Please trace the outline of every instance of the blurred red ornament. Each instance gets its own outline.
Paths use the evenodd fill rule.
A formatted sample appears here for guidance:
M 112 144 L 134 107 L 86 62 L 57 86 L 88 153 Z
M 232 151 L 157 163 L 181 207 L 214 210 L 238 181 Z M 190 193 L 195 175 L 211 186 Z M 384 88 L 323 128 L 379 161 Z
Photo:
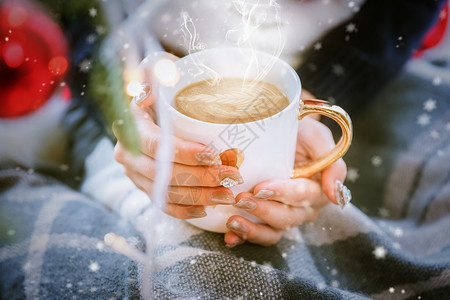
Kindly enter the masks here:
M 31 1 L 6 1 L 0 4 L 0 118 L 15 117 L 30 113 L 42 106 L 59 86 L 68 67 L 68 45 L 62 30 L 47 14 L 41 7 Z

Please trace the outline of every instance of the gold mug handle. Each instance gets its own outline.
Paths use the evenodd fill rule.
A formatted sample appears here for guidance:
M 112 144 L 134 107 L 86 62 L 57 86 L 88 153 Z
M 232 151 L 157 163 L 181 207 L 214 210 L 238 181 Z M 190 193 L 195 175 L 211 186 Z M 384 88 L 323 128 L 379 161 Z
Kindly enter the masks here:
M 353 134 L 351 120 L 347 112 L 337 105 L 333 105 L 326 101 L 315 99 L 309 99 L 307 100 L 300 100 L 300 104 L 298 118 L 300 120 L 307 115 L 317 113 L 328 117 L 337 122 L 340 126 L 342 131 L 342 135 L 339 141 L 331 151 L 322 157 L 306 164 L 300 167 L 295 167 L 291 175 L 291 178 L 305 177 L 309 177 L 322 170 L 336 161 L 346 153 L 350 146 Z

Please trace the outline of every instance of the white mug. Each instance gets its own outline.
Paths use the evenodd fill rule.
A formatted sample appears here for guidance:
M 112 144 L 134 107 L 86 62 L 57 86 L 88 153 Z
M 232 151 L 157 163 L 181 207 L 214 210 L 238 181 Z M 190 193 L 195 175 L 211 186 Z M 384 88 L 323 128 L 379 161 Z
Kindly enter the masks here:
M 169 106 L 169 112 L 175 136 L 209 146 L 220 153 L 233 148 L 237 148 L 243 151 L 243 161 L 239 167 L 239 171 L 245 182 L 231 188 L 235 196 L 241 192 L 251 192 L 255 185 L 265 180 L 278 178 L 285 179 L 299 177 L 308 177 L 320 171 L 344 155 L 350 145 L 352 137 L 352 127 L 350 118 L 342 108 L 320 100 L 300 100 L 301 84 L 299 77 L 293 68 L 285 62 L 266 53 L 248 49 L 234 48 L 219 48 L 205 50 L 188 55 L 176 61 L 177 81 L 168 86 L 160 86 L 158 92 L 158 101 L 165 101 Z M 231 124 L 210 123 L 191 118 L 177 111 L 173 105 L 176 94 L 185 87 L 193 83 L 214 77 L 214 76 L 256 78 L 270 83 L 278 87 L 289 99 L 290 104 L 280 112 L 268 118 L 246 123 L 242 123 L 237 120 Z M 333 150 L 325 156 L 300 168 L 294 168 L 294 159 L 297 140 L 298 120 L 311 113 L 318 113 L 332 118 L 342 127 L 342 137 Z M 222 233 L 227 231 L 225 224 L 230 216 L 238 214 L 256 222 L 261 221 L 249 213 L 229 205 L 205 206 L 206 217 L 186 220 L 192 224 L 203 229 Z

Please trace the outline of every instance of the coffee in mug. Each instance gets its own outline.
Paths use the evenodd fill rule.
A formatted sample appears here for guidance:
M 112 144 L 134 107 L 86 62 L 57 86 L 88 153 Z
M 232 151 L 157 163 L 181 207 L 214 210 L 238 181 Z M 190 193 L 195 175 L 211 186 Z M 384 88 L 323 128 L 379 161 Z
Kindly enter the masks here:
M 189 117 L 206 122 L 222 124 L 245 123 L 264 119 L 272 116 L 280 112 L 289 105 L 289 100 L 285 94 L 276 86 L 268 82 L 257 80 L 246 80 L 236 77 L 226 77 L 218 79 L 208 79 L 193 83 L 182 89 L 175 97 L 175 108 L 181 113 Z

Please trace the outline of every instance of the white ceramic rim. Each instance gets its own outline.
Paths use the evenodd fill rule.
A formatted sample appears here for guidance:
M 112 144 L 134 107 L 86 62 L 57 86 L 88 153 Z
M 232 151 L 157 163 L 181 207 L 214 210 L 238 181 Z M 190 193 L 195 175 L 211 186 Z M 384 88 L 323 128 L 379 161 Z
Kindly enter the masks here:
M 296 71 L 286 62 L 278 57 L 276 57 L 276 63 L 280 63 L 285 66 L 288 71 L 294 76 L 294 79 L 299 88 L 295 93 L 294 99 L 290 99 L 290 104 L 286 108 L 279 112 L 271 116 L 259 120 L 242 123 L 236 123 L 236 125 L 243 124 L 249 125 L 254 124 L 263 123 L 269 119 L 278 117 L 286 111 L 290 110 L 295 105 L 299 105 L 301 92 L 301 82 L 299 77 Z M 221 51 L 251 51 L 256 52 L 260 55 L 266 56 L 272 56 L 265 52 L 257 50 L 253 50 L 248 48 L 228 47 L 223 48 L 214 48 L 202 50 L 188 55 L 181 58 L 175 61 L 175 63 L 177 66 L 185 60 L 189 59 L 189 55 L 190 56 L 204 55 L 202 53 L 206 52 Z M 170 110 L 180 117 L 195 123 L 211 126 L 218 127 L 226 127 L 230 125 L 229 123 L 214 123 L 198 120 L 185 115 L 181 113 L 177 110 L 170 104 L 166 102 L 168 105 Z M 201 80 L 208 79 L 205 78 Z

